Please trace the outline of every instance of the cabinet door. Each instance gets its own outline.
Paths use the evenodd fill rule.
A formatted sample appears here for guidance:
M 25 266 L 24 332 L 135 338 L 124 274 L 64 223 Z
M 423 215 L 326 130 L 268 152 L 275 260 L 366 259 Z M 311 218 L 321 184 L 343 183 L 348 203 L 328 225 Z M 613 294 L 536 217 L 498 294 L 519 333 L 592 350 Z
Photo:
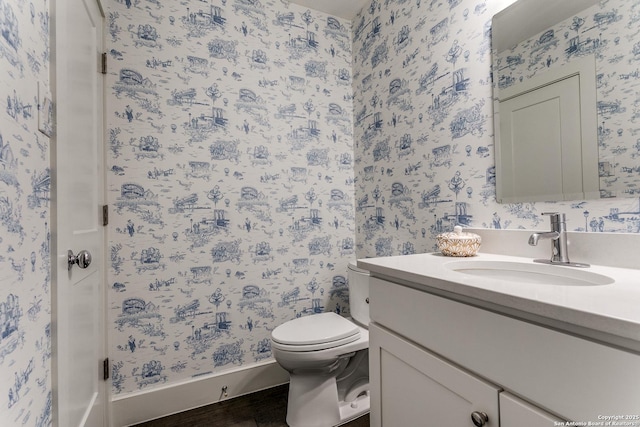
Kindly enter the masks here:
M 474 426 L 471 416 L 474 411 L 486 413 L 489 417 L 485 427 L 499 427 L 498 396 L 499 388 L 476 377 L 429 352 L 423 348 L 403 339 L 375 324 L 370 324 L 370 375 L 371 397 L 371 427 L 387 427 L 410 426 L 414 427 Z
M 501 427 L 534 427 L 555 426 L 554 422 L 560 423 L 564 421 L 506 392 L 502 392 L 499 399 L 500 405 L 500 413 Z

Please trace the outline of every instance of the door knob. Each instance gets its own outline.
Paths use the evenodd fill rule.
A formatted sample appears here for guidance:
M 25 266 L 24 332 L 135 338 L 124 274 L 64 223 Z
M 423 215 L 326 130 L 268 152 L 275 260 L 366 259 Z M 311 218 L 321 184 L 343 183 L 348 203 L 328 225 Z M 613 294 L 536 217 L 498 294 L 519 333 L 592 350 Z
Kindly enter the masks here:
M 91 263 L 92 258 L 89 252 L 85 250 L 79 251 L 78 255 L 74 255 L 72 250 L 68 250 L 68 270 L 71 270 L 74 264 L 77 264 L 80 268 L 84 269 L 88 267 Z
M 483 412 L 475 411 L 471 414 L 471 418 L 475 426 L 479 427 L 483 427 L 489 420 L 488 415 Z

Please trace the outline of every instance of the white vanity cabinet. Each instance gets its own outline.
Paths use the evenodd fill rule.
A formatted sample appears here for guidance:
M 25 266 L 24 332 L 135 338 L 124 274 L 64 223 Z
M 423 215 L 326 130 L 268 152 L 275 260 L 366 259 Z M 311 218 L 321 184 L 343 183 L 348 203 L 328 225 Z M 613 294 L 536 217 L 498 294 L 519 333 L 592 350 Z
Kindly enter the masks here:
M 632 416 L 640 413 L 640 355 L 524 321 L 453 299 L 452 295 L 435 295 L 423 286 L 413 287 L 411 283 L 399 284 L 372 276 L 370 283 L 370 352 L 371 426 L 378 427 L 416 426 L 434 427 L 474 426 L 471 415 L 487 414 L 488 421 L 475 425 L 510 427 L 542 427 L 558 425 L 563 420 L 578 422 L 598 421 L 600 416 L 615 414 Z

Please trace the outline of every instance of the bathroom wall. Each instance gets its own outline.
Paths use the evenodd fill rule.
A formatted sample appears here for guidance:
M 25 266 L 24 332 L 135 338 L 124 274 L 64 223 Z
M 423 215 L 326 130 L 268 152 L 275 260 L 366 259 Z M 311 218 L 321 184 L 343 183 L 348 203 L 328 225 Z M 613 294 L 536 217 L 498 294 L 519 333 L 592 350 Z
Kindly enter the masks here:
M 38 131 L 38 82 L 44 87 L 49 84 L 49 1 L 36 2 L 0 0 L 0 99 L 3 104 L 0 110 L 0 413 L 2 425 L 47 426 L 51 424 L 52 395 L 51 378 L 50 231 L 49 217 L 50 209 L 49 138 Z
M 347 262 L 355 258 L 355 233 L 350 22 L 284 3 L 247 0 L 183 1 L 107 0 L 108 52 L 108 195 L 111 212 L 109 231 L 109 322 L 114 394 L 119 395 L 248 366 L 271 358 L 269 334 L 274 327 L 287 320 L 325 310 L 348 314 Z
M 353 238 L 357 236 L 359 257 L 430 251 L 434 246 L 433 236 L 457 222 L 482 228 L 547 228 L 541 212 L 556 209 L 568 213 L 570 229 L 636 233 L 639 227 L 637 199 L 501 205 L 494 201 L 489 34 L 490 17 L 509 2 L 460 0 L 373 2 L 353 24 L 281 2 L 215 1 L 213 15 L 208 2 L 107 1 L 109 197 L 111 203 L 109 301 L 115 394 L 148 389 L 165 383 L 244 366 L 269 358 L 268 331 L 280 322 L 318 310 L 348 310 L 345 282 L 347 260 L 355 258 Z M 0 99 L 6 104 L 0 111 L 0 412 L 10 425 L 51 425 L 49 191 L 49 139 L 37 130 L 38 82 L 49 85 L 49 2 L 0 1 Z M 350 39 L 354 33 L 353 65 Z
M 495 200 L 495 187 L 490 39 L 491 16 L 513 2 L 468 0 L 416 1 L 374 1 L 353 21 L 354 41 L 354 141 L 355 149 L 357 248 L 358 257 L 397 255 L 435 250 L 435 237 L 438 233 L 451 230 L 454 224 L 484 228 L 504 229 L 508 228 L 547 229 L 548 222 L 541 212 L 558 211 L 566 213 L 569 229 L 577 231 L 639 232 L 640 224 L 640 209 L 637 198 L 627 198 L 549 203 L 498 204 Z M 635 134 L 638 130 L 632 121 L 625 133 Z M 623 38 L 619 42 L 628 45 L 634 42 Z M 630 15 L 621 17 L 622 22 L 630 22 Z

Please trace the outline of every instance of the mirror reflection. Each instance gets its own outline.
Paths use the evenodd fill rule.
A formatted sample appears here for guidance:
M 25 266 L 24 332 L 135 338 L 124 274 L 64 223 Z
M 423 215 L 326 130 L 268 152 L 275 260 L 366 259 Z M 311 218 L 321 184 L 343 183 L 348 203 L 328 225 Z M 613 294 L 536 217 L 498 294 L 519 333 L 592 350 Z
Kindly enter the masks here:
M 493 64 L 496 149 L 497 195 L 501 202 L 569 200 L 638 196 L 640 191 L 640 101 L 637 94 L 640 89 L 640 2 L 620 0 L 607 0 L 593 4 L 593 0 L 520 0 L 495 16 L 492 27 L 494 56 Z M 555 108 L 561 109 L 562 96 L 553 94 L 509 108 L 513 115 L 504 111 L 508 104 L 500 101 L 516 99 L 522 93 L 530 95 L 540 88 L 550 91 L 554 84 L 580 72 L 575 70 L 578 64 L 590 64 L 595 68 L 594 97 L 586 107 L 569 100 L 574 110 L 583 111 L 582 124 L 577 126 L 577 144 L 567 132 L 568 122 L 558 114 L 559 120 L 547 115 Z M 544 130 L 542 150 L 531 149 L 531 137 L 519 146 L 518 128 L 521 134 L 529 135 L 537 129 Z M 577 192 L 574 183 L 562 185 L 563 175 L 569 179 L 584 174 L 585 188 Z M 543 184 L 546 178 L 553 182 L 541 189 L 524 188 L 535 183 Z M 515 161 L 516 166 L 505 166 L 504 158 L 508 158 L 506 164 L 513 164 L 517 153 L 524 153 L 525 161 Z M 531 105 L 537 105 L 542 118 L 534 120 L 536 109 Z M 557 172 L 551 170 L 551 163 L 558 163 L 561 170 Z M 583 171 L 575 168 L 576 158 L 581 160 Z M 563 138 L 573 141 L 564 147 L 559 145 Z M 577 92 L 576 99 L 584 101 L 585 96 Z M 510 123 L 505 125 L 504 118 L 509 117 Z M 509 146 L 502 143 L 510 139 Z M 504 161 L 498 160 L 501 152 Z

